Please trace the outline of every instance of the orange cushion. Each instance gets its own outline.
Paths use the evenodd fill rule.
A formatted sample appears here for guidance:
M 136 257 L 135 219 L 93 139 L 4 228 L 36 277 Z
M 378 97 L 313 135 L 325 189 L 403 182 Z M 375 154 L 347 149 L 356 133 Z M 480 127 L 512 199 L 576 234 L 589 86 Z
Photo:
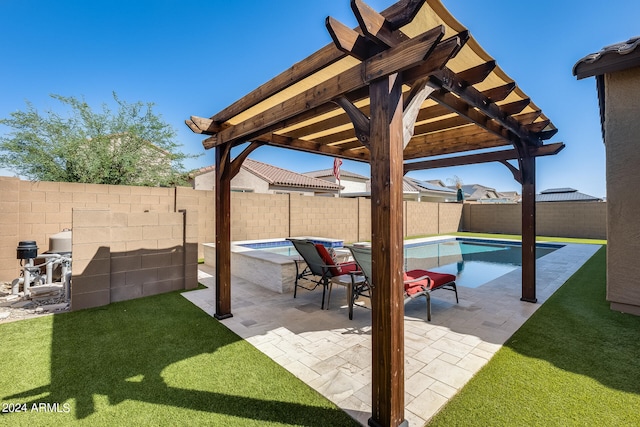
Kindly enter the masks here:
M 419 278 L 425 276 L 429 276 L 429 278 L 415 283 L 409 284 L 409 286 L 416 286 L 416 284 L 420 284 L 431 290 L 436 289 L 442 286 L 455 281 L 456 277 L 453 275 L 444 273 L 440 273 L 424 270 L 417 269 L 406 272 L 404 280 L 411 280 Z M 407 286 L 405 285 L 405 291 Z
M 324 263 L 329 266 L 329 270 L 332 276 L 337 276 L 351 272 L 357 270 L 357 265 L 353 262 L 342 263 L 336 264 L 333 259 L 324 245 L 320 244 L 315 244 L 315 246 Z
M 414 282 L 408 283 L 406 282 L 417 279 L 425 275 L 426 274 L 422 274 L 412 275 L 416 272 L 421 270 L 411 270 L 413 271 L 403 273 L 404 287 L 405 293 L 410 296 L 423 291 L 425 289 L 429 289 L 431 281 L 428 277 L 422 280 Z

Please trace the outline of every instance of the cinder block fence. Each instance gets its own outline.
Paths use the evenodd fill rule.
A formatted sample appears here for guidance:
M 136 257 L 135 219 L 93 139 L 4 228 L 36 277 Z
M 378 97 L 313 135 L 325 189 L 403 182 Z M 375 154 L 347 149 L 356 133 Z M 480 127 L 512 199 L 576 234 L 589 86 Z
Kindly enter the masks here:
M 83 308 L 175 289 L 192 288 L 197 280 L 197 259 L 203 257 L 202 243 L 215 242 L 215 208 L 213 192 L 186 188 L 160 188 L 48 182 L 31 182 L 8 177 L 0 177 L 0 281 L 12 281 L 21 271 L 15 252 L 19 241 L 36 240 L 40 253 L 48 250 L 49 236 L 73 227 L 73 309 Z M 348 242 L 369 240 L 371 233 L 371 214 L 370 199 L 348 199 L 304 196 L 297 194 L 276 194 L 232 193 L 231 232 L 233 241 L 311 235 L 342 239 Z M 521 221 L 520 205 L 495 205 L 444 203 L 427 203 L 404 201 L 403 230 L 405 237 L 451 233 L 459 230 L 481 232 L 519 234 Z M 606 239 L 606 203 L 542 203 L 537 205 L 537 221 L 538 235 Z

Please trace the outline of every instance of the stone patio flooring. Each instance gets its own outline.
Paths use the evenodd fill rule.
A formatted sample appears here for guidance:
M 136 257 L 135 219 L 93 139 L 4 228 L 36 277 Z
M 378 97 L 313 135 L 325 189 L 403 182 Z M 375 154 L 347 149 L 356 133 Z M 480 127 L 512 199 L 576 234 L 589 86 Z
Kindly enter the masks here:
M 432 322 L 426 322 L 426 303 L 423 297 L 405 305 L 405 416 L 411 426 L 422 426 L 454 396 L 551 294 L 555 291 L 599 249 L 598 245 L 569 244 L 537 261 L 537 304 L 521 302 L 521 268 L 474 289 L 460 286 L 458 290 L 460 302 L 456 305 L 454 293 L 446 291 L 432 293 Z M 371 412 L 371 311 L 362 307 L 355 307 L 353 321 L 348 320 L 345 289 L 340 286 L 334 286 L 329 310 L 320 310 L 321 288 L 312 292 L 300 290 L 295 300 L 291 294 L 278 294 L 234 277 L 232 281 L 232 318 L 222 320 L 223 324 L 339 406 L 365 426 Z M 213 269 L 201 264 L 199 280 L 209 288 L 182 294 L 210 315 L 215 313 Z

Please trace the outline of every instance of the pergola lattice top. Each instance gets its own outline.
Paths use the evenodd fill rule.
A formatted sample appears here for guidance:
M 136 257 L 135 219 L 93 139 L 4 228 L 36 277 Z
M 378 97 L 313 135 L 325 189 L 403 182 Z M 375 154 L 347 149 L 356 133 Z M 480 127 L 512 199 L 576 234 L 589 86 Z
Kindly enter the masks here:
M 480 46 L 438 0 L 404 0 L 378 14 L 360 1 L 354 0 L 351 4 L 362 27 L 371 33 L 362 36 L 362 30 L 350 30 L 331 18 L 327 18 L 327 26 L 336 43 L 326 46 L 207 120 L 193 116 L 187 123 L 194 132 L 210 135 L 203 143 L 206 149 L 227 143 L 233 146 L 249 141 L 361 161 L 369 161 L 369 152 L 358 137 L 353 125 L 354 115 L 367 117 L 369 113 L 368 82 L 379 73 L 389 73 L 388 62 L 394 62 L 403 73 L 404 97 L 410 99 L 411 89 L 424 82 L 432 91 L 417 109 L 413 133 L 404 150 L 404 161 L 511 145 L 522 148 L 527 147 L 532 155 L 556 154 L 562 147 L 559 143 L 540 149 L 544 141 L 552 137 L 557 131 L 553 124 L 513 81 Z M 425 48 L 432 57 L 440 55 L 445 65 L 420 63 L 419 59 L 425 56 Z M 487 158 L 475 157 L 474 161 L 502 161 L 517 158 L 512 154 L 504 153 Z M 429 167 L 429 163 L 405 165 L 405 171 Z M 465 164 L 470 161 L 451 160 L 437 166 Z M 370 56 L 376 48 L 381 52 L 377 55 Z

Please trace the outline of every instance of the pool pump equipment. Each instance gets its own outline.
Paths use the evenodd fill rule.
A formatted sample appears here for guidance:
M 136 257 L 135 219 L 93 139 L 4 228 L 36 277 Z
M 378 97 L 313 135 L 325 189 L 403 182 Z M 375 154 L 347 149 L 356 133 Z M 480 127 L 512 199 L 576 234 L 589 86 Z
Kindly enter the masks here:
M 12 294 L 18 295 L 22 292 L 23 297 L 38 300 L 58 298 L 63 301 L 69 301 L 70 297 L 71 267 L 72 260 L 71 255 L 71 230 L 65 230 L 51 236 L 49 240 L 49 251 L 38 255 L 37 241 L 19 241 L 17 248 L 17 257 L 21 265 L 21 277 L 12 281 Z

